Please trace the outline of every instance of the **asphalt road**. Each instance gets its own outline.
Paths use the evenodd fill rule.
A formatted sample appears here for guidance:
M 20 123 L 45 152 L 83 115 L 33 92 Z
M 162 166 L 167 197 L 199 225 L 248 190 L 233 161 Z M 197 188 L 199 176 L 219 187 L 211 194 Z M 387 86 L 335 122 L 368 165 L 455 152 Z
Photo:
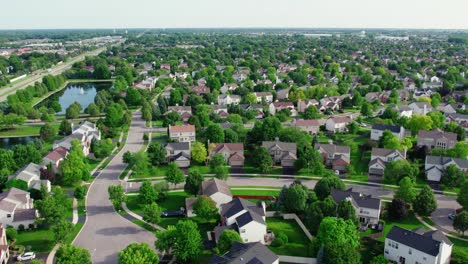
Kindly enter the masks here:
M 132 223 L 124 218 L 114 211 L 113 207 L 108 197 L 108 186 L 120 184 L 119 176 L 126 166 L 122 161 L 123 154 L 127 151 L 135 152 L 141 149 L 143 145 L 143 133 L 150 131 L 145 127 L 145 123 L 140 117 L 141 113 L 137 111 L 133 113 L 132 123 L 129 131 L 127 141 L 124 147 L 111 161 L 108 165 L 93 182 L 90 187 L 88 192 L 86 208 L 87 208 L 87 219 L 81 231 L 72 244 L 88 249 L 91 255 L 93 263 L 118 263 L 118 252 L 125 248 L 129 244 L 133 242 L 141 243 L 144 242 L 154 247 L 155 238 L 154 234 Z
M 30 75 L 19 81 L 10 86 L 5 87 L 0 89 L 0 102 L 7 99 L 8 95 L 13 94 L 17 90 L 21 89 L 25 89 L 27 86 L 32 85 L 37 81 L 41 82 L 43 77 L 50 74 L 53 75 L 58 75 L 66 70 L 71 68 L 74 63 L 80 61 L 84 60 L 86 56 L 94 56 L 100 53 L 106 49 L 104 48 L 100 48 L 95 50 L 79 55 L 61 64 L 51 68 L 52 72 L 48 72 L 41 69 L 42 73 L 35 75 Z

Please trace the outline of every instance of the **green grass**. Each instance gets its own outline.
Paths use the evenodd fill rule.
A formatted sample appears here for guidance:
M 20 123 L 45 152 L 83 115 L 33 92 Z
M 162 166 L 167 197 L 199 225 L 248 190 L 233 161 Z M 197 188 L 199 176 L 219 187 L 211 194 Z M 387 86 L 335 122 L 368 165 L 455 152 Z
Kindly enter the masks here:
M 393 226 L 398 226 L 405 229 L 410 230 L 422 227 L 422 228 L 427 229 L 429 229 L 421 223 L 415 216 L 413 212 L 410 212 L 406 218 L 401 220 L 395 221 L 390 219 L 386 216 L 381 220 L 385 223 L 383 232 L 383 236 L 378 239 L 380 241 L 384 241 L 386 236 Z
M 0 132 L 0 137 L 13 137 L 32 136 L 37 136 L 40 134 L 40 130 L 42 126 L 38 125 L 22 125 L 16 127 L 12 129 L 8 129 L 2 130 Z M 58 131 L 59 124 L 52 124 L 56 131 Z
M 231 188 L 231 193 L 234 195 L 246 195 L 265 196 L 278 196 L 280 191 L 280 189 L 274 190 L 258 190 L 254 189 L 250 190 L 232 190 Z
M 20 245 L 27 246 L 31 247 L 30 250 L 38 253 L 45 253 L 50 252 L 55 244 L 53 241 L 53 232 L 49 229 L 41 228 L 30 230 L 26 231 L 18 232 L 18 236 L 15 244 Z
M 165 200 L 157 202 L 160 207 L 163 211 L 172 210 L 178 210 L 182 207 L 185 207 L 185 198 L 189 197 L 190 195 L 182 191 L 178 192 L 172 192 L 168 193 L 168 197 Z M 138 200 L 138 195 L 134 195 L 130 196 L 127 196 L 127 198 L 126 203 L 128 208 L 132 211 L 138 214 L 142 214 L 143 212 L 143 208 Z
M 303 232 L 302 230 L 294 220 L 286 220 L 279 218 L 267 218 L 267 229 L 272 231 L 277 234 L 282 232 L 288 236 L 288 243 L 283 246 L 279 247 L 275 247 L 269 246 L 268 248 L 278 255 L 298 256 L 303 257 L 311 257 L 311 253 L 309 250 L 309 246 L 310 242 Z
M 88 170 L 91 171 L 95 169 L 99 164 L 102 160 L 103 159 L 93 159 L 87 158 L 88 166 Z
M 366 264 L 368 263 L 376 256 L 384 253 L 384 242 L 371 239 L 367 238 L 363 238 L 362 240 L 361 238 L 361 244 L 360 248 L 361 258 L 362 263 Z
M 80 199 L 82 200 L 76 200 L 78 201 L 77 208 L 78 212 L 78 216 L 84 216 L 85 214 L 85 207 L 86 209 L 85 203 L 85 199 Z

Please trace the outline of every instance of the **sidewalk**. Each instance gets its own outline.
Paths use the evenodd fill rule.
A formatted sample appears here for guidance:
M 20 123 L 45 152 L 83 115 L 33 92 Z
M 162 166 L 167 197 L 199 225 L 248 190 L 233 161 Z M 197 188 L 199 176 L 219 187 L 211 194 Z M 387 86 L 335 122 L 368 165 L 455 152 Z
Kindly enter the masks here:
M 442 232 L 445 236 L 460 240 L 467 242 L 468 242 L 468 239 L 463 238 L 459 237 L 456 236 L 446 232 L 445 229 L 437 227 L 432 226 L 426 222 L 419 215 L 415 214 L 416 218 L 424 225 L 431 229 L 432 230 L 437 230 Z

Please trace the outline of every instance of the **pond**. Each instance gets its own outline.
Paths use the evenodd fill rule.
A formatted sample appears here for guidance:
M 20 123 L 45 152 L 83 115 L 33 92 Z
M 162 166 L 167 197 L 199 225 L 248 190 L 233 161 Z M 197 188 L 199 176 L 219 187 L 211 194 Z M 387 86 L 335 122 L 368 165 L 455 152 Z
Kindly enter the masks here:
M 84 82 L 82 83 L 71 83 L 67 85 L 64 89 L 52 95 L 40 103 L 38 107 L 44 106 L 48 107 L 53 101 L 58 101 L 61 106 L 61 111 L 56 114 L 65 114 L 67 108 L 76 101 L 82 106 L 82 112 L 89 104 L 93 102 L 96 95 L 99 90 L 108 89 L 112 86 L 112 82 L 101 82 L 97 83 L 89 82 Z
M 15 145 L 22 144 L 26 144 L 29 142 L 33 141 L 39 137 L 37 136 L 27 136 L 23 137 L 16 137 L 4 138 L 0 138 L 0 148 L 6 149 L 10 149 Z

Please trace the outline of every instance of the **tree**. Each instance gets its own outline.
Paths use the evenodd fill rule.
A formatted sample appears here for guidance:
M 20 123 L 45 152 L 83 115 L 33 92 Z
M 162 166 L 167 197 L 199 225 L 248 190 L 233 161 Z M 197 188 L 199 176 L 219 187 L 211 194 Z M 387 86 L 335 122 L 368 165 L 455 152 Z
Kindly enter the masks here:
M 137 89 L 131 87 L 127 89 L 126 97 L 125 98 L 125 102 L 130 106 L 136 106 L 140 104 L 142 99 L 142 97 L 140 93 Z
M 80 186 L 76 187 L 74 192 L 74 196 L 77 200 L 81 200 L 85 197 L 87 192 L 87 188 L 84 186 Z
M 226 166 L 226 162 L 223 156 L 224 155 L 219 154 L 215 154 L 211 159 L 209 163 L 210 167 L 210 168 L 213 172 L 215 168 L 219 166 Z
M 424 115 L 421 115 L 413 114 L 408 123 L 408 128 L 410 129 L 413 136 L 418 134 L 419 130 L 429 130 L 433 127 L 433 123 L 432 119 L 428 116 Z
M 23 180 L 14 178 L 12 179 L 6 183 L 6 189 L 9 189 L 14 188 L 26 191 L 28 190 L 28 183 Z
M 460 191 L 457 198 L 457 202 L 466 210 L 468 210 L 468 180 L 465 180 L 465 181 L 460 188 Z
M 167 172 L 166 179 L 166 181 L 175 185 L 176 185 L 183 182 L 185 179 L 185 177 L 183 171 L 178 168 L 176 163 L 175 162 L 171 162 L 170 164 L 169 162 L 169 168 Z
M 450 165 L 446 167 L 444 171 L 442 176 L 441 181 L 445 186 L 452 188 L 461 186 L 462 183 L 468 179 L 467 174 L 462 171 L 454 164 L 450 164 Z
M 194 212 L 197 216 L 207 220 L 210 220 L 218 218 L 218 210 L 216 206 L 216 202 L 211 198 L 208 196 L 203 195 L 198 197 L 198 199 L 194 202 L 193 207 Z
M 82 248 L 68 244 L 62 244 L 57 251 L 55 255 L 55 261 L 56 263 L 79 264 L 91 264 L 91 257 L 89 251 L 83 248 Z
M 372 105 L 366 101 L 361 105 L 361 111 L 360 111 L 362 115 L 368 117 L 372 115 L 373 114 Z
M 67 208 L 71 205 L 66 194 L 65 194 L 61 188 L 54 188 L 54 194 L 46 196 L 44 199 L 36 201 L 35 206 L 38 211 L 40 218 L 36 220 L 39 223 L 48 224 L 46 225 L 55 224 L 60 222 L 65 219 Z
M 354 121 L 351 122 L 346 125 L 346 127 L 349 133 L 354 134 L 356 134 L 358 132 L 359 128 L 358 124 Z
M 321 263 L 328 264 L 358 264 L 362 263 L 361 260 L 361 256 L 359 252 L 352 245 L 346 244 L 339 246 L 335 244 L 329 244 L 323 247 L 323 255 Z
M 263 147 L 260 147 L 255 150 L 254 158 L 254 162 L 256 166 L 260 169 L 261 173 L 268 174 L 271 170 L 272 165 L 273 167 L 273 162 L 272 158 L 267 150 Z
M 433 193 L 431 189 L 428 185 L 424 185 L 424 186 L 420 192 L 416 197 L 413 203 L 413 207 L 416 212 L 417 213 L 422 216 L 429 216 L 437 207 L 436 201 Z
M 166 156 L 166 151 L 164 147 L 158 142 L 151 142 L 147 150 L 149 160 L 154 166 L 158 166 L 163 163 L 165 162 Z
M 111 75 L 110 71 L 107 65 L 103 63 L 97 63 L 99 64 L 95 65 L 93 74 L 96 79 L 110 79 Z
M 172 249 L 172 253 L 181 261 L 186 262 L 195 259 L 200 255 L 202 246 L 202 239 L 200 234 L 198 228 L 197 224 L 189 220 L 179 221 L 175 226 L 171 226 L 165 231 L 160 231 L 156 233 L 158 238 L 155 243 L 156 248 L 161 251 L 168 251 Z
M 220 165 L 218 166 L 216 166 L 213 171 L 217 179 L 226 180 L 229 176 L 229 171 L 228 167 Z
M 378 255 L 373 258 L 372 259 L 369 264 L 388 264 L 388 260 L 386 259 L 384 255 L 380 254 L 381 255 Z
M 89 116 L 95 117 L 100 115 L 100 110 L 98 106 L 94 103 L 90 103 L 86 109 L 85 108 L 85 113 L 91 115 Z
M 40 138 L 45 141 L 47 142 L 51 142 L 54 139 L 56 132 L 53 126 L 49 123 L 46 123 L 41 127 L 40 132 Z
M 314 105 L 310 105 L 304 112 L 304 118 L 307 119 L 318 119 L 320 116 L 320 114 L 316 107 Z
M 75 102 L 70 105 L 66 110 L 66 111 L 65 115 L 67 119 L 74 119 L 78 118 L 82 109 L 82 107 L 79 103 L 75 101 Z
M 257 103 L 257 97 L 254 93 L 250 93 L 246 95 L 246 100 L 249 104 L 253 104 Z
M 70 135 L 72 132 L 71 124 L 65 119 L 63 119 L 60 124 L 59 129 L 59 135 L 66 136 Z
M 414 185 L 412 180 L 408 177 L 404 177 L 401 181 L 400 179 L 399 187 L 401 187 L 396 191 L 395 196 L 396 199 L 400 199 L 404 201 L 405 203 L 410 204 L 412 203 L 416 196 L 416 193 L 414 189 Z
M 85 160 L 85 157 L 82 151 L 81 144 L 78 140 L 73 140 L 71 149 L 69 153 L 65 159 L 61 163 L 60 169 L 62 176 L 61 180 L 63 184 L 67 186 L 71 186 L 77 183 L 81 182 L 81 180 L 89 178 L 89 172 L 87 164 Z
M 139 190 L 139 192 L 138 199 L 140 203 L 144 205 L 148 205 L 151 204 L 157 200 L 158 196 L 158 195 L 156 191 L 152 185 L 151 181 L 147 180 L 145 180 L 142 184 Z
M 455 230 L 462 233 L 463 237 L 464 236 L 464 232 L 468 230 L 468 211 L 462 211 L 462 212 L 455 216 L 455 218 L 453 222 L 453 226 Z
M 346 200 L 343 200 L 338 204 L 337 209 L 337 216 L 346 220 L 350 220 L 357 225 L 358 224 L 358 220 L 356 214 L 356 212 L 351 202 Z
M 390 218 L 397 220 L 404 219 L 408 214 L 409 207 L 403 200 L 396 198 L 394 198 L 388 208 L 388 211 Z
M 197 170 L 190 170 L 184 186 L 184 190 L 185 192 L 193 195 L 197 195 L 200 189 L 202 183 L 204 179 L 203 175 Z
M 108 187 L 109 200 L 110 199 L 115 209 L 119 209 L 122 207 L 122 203 L 124 203 L 126 199 L 126 195 L 125 194 L 122 186 L 120 185 L 112 185 Z
M 287 194 L 284 201 L 284 208 L 286 212 L 295 213 L 300 213 L 304 211 L 305 209 L 308 195 L 308 191 L 307 187 L 301 184 L 292 184 L 288 189 Z
M 168 127 L 170 125 L 175 125 L 176 123 L 177 122 L 181 120 L 181 116 L 176 112 L 170 112 L 166 114 L 165 113 L 163 120 L 163 125 L 164 127 Z
M 146 204 L 144 207 L 143 211 L 144 215 L 143 220 L 153 224 L 157 224 L 160 222 L 161 212 L 162 211 L 158 204 L 154 202 L 150 203 L 152 204 Z
M 206 128 L 205 133 L 206 139 L 210 141 L 208 142 L 215 143 L 220 143 L 224 142 L 224 132 L 220 125 L 215 123 L 212 123 Z
M 419 172 L 418 166 L 414 164 L 410 164 L 407 160 L 395 160 L 388 163 L 385 168 L 383 179 L 384 182 L 392 184 L 396 184 L 397 183 L 402 179 L 407 176 L 408 177 L 412 180 L 414 181 Z
M 344 184 L 339 178 L 334 175 L 328 175 L 319 180 L 315 186 L 314 191 L 319 199 L 322 200 L 326 198 L 330 193 L 332 189 L 344 190 L 345 189 L 345 185 Z
M 122 123 L 124 112 L 122 106 L 119 104 L 114 103 L 106 107 L 105 112 L 105 118 L 104 122 L 108 127 L 112 128 L 116 128 L 121 126 L 123 122 Z
M 16 239 L 18 235 L 18 231 L 13 227 L 8 227 L 6 230 L 6 235 L 8 240 L 13 241 L 11 240 L 16 240 Z
M 322 155 L 318 152 L 318 150 L 310 146 L 307 146 L 296 161 L 294 165 L 295 165 L 295 169 L 298 171 L 302 169 L 307 168 L 308 170 L 307 172 L 312 174 L 313 175 L 321 175 L 324 171 L 323 159 Z
M 205 145 L 197 141 L 193 143 L 191 147 L 191 153 L 192 159 L 199 163 L 206 161 L 207 155 L 207 151 Z
M 352 246 L 351 247 L 356 250 L 360 245 L 359 240 L 359 236 L 357 228 L 351 220 L 344 220 L 340 218 L 330 217 L 325 217 L 320 224 L 319 231 L 318 229 L 317 235 L 312 242 L 312 249 L 316 252 L 322 247 L 326 248 L 327 246 L 332 245 L 339 247 L 343 247 L 346 245 Z
M 52 227 L 52 231 L 54 235 L 54 241 L 57 243 L 62 243 L 66 242 L 73 232 L 74 225 L 72 223 L 65 220 L 62 220 L 57 224 Z
M 385 130 L 379 140 L 379 147 L 390 149 L 401 149 L 400 141 L 398 137 L 395 135 L 389 130 Z
M 238 232 L 235 231 L 230 229 L 225 229 L 221 235 L 218 242 L 218 248 L 220 253 L 223 254 L 227 252 L 232 246 L 233 242 L 243 242 Z
M 144 243 L 139 244 L 137 243 L 132 243 L 127 246 L 124 250 L 120 251 L 118 257 L 118 264 L 145 264 L 149 263 L 156 264 L 159 262 L 159 258 L 156 252 L 150 248 L 148 244 Z

